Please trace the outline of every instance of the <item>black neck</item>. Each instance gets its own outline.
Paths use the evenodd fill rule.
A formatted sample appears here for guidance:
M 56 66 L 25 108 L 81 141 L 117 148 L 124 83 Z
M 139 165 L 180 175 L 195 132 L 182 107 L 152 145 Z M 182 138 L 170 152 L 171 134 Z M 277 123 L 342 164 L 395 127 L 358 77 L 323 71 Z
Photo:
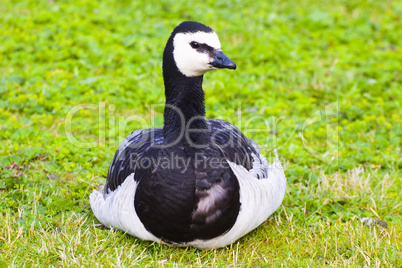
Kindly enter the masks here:
M 169 143 L 175 141 L 181 136 L 182 141 L 190 141 L 195 144 L 206 144 L 209 139 L 209 135 L 204 131 L 208 128 L 204 116 L 205 116 L 204 93 L 202 86 L 203 76 L 193 77 L 187 77 L 180 72 L 174 62 L 172 41 L 170 38 L 165 49 L 163 61 L 163 73 L 165 88 L 166 103 L 164 113 L 164 125 L 163 130 L 165 141 Z
M 181 140 L 186 140 L 191 139 L 191 142 L 195 144 L 205 144 L 208 139 L 208 135 L 204 132 L 207 128 L 207 124 L 204 117 L 205 116 L 204 93 L 202 86 L 203 76 L 195 77 L 187 77 L 179 72 L 169 76 L 168 77 L 164 76 L 165 82 L 165 91 L 166 101 L 164 113 L 164 124 L 163 131 L 165 139 L 168 142 L 176 141 L 181 136 Z

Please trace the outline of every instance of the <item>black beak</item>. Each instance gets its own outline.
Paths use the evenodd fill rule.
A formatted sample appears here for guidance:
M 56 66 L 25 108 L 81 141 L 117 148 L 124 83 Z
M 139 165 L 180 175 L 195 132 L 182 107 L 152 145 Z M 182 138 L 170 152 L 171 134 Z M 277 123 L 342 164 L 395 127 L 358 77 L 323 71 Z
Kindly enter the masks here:
M 232 69 L 236 69 L 236 64 L 232 61 L 221 51 L 215 51 L 213 52 L 213 56 L 214 60 L 209 64 L 212 66 L 216 68 L 222 69 L 225 68 Z

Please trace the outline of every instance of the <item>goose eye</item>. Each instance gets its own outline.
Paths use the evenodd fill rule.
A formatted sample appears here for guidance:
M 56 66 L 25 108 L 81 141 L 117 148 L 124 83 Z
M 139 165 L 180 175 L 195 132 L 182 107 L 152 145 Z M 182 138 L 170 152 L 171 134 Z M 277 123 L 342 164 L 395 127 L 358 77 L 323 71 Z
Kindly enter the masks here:
M 195 49 L 200 47 L 199 43 L 195 41 L 193 41 L 190 43 L 191 47 Z

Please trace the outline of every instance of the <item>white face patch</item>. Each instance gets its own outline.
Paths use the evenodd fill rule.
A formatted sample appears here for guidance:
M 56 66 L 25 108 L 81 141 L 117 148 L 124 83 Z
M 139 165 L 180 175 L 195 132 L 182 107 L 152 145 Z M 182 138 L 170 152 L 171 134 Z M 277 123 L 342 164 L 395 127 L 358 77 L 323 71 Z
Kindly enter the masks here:
M 175 35 L 173 42 L 174 47 L 173 52 L 174 59 L 178 68 L 180 72 L 189 77 L 201 76 L 208 71 L 215 69 L 208 64 L 214 60 L 208 54 L 203 52 L 199 52 L 189 44 L 194 41 L 200 44 L 205 44 L 211 47 L 215 50 L 221 50 L 221 45 L 218 37 L 215 32 L 205 33 L 207 32 L 197 32 L 195 33 L 179 33 Z

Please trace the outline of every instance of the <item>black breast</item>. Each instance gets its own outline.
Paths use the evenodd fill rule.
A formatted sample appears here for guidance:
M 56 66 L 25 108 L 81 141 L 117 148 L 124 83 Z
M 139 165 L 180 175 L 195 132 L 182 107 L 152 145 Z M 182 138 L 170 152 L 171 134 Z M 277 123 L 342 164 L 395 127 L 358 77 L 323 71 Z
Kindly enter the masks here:
M 191 241 L 197 239 L 209 239 L 220 235 L 229 230 L 234 225 L 240 208 L 239 193 L 239 185 L 236 178 L 219 149 L 212 146 L 208 148 L 195 150 L 183 142 L 169 150 L 165 149 L 150 150 L 142 157 L 151 159 L 152 168 L 141 168 L 139 164 L 135 172 L 135 180 L 139 180 L 138 186 L 135 198 L 135 209 L 140 219 L 148 231 L 167 242 L 173 242 L 178 243 Z M 168 167 L 168 163 L 174 163 L 175 166 Z M 166 166 L 162 165 L 166 160 Z

